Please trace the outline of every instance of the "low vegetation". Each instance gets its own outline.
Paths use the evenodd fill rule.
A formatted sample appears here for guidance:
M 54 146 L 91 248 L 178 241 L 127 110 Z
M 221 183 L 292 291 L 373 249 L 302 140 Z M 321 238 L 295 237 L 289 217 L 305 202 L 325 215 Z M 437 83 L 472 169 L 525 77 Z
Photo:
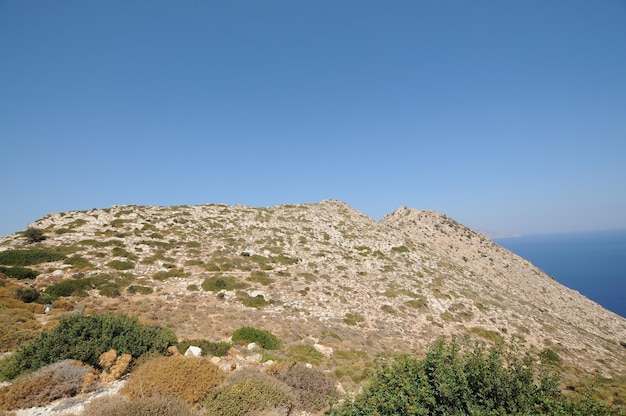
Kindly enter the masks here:
M 16 350 L 14 354 L 0 360 L 0 380 L 10 380 L 25 372 L 32 371 L 61 360 L 68 359 L 79 360 L 96 368 L 100 368 L 99 359 L 100 355 L 113 348 L 121 354 L 129 354 L 135 359 L 150 353 L 164 353 L 168 346 L 176 343 L 176 337 L 170 330 L 157 328 L 140 324 L 136 319 L 120 314 L 105 314 L 103 315 L 72 315 L 62 318 L 59 324 L 53 330 L 44 332 L 38 337 L 30 341 Z
M 519 415 L 553 415 L 557 416 L 618 415 L 617 410 L 589 397 L 578 399 L 563 395 L 558 386 L 559 376 L 551 367 L 536 368 L 534 356 L 520 352 L 515 345 L 500 343 L 487 350 L 483 344 L 477 344 L 471 349 L 462 353 L 459 343 L 440 340 L 430 347 L 424 360 L 412 355 L 398 355 L 392 363 L 382 366 L 363 391 L 354 401 L 348 401 L 334 409 L 330 414 L 334 416 L 379 415 Z
M 95 386 L 94 369 L 78 361 L 70 360 L 63 360 L 40 369 L 33 373 L 19 379 L 7 386 L 0 388 L 0 410 L 9 410 L 39 406 L 43 406 L 57 399 L 74 396 L 82 392 L 86 392 Z
M 57 251 L 48 249 L 23 249 L 17 250 L 13 249 L 0 252 L 0 264 L 14 266 L 28 266 L 43 263 L 64 260 L 65 256 Z
M 172 396 L 191 404 L 196 404 L 202 402 L 213 388 L 219 385 L 225 379 L 225 374 L 214 364 L 204 357 L 184 356 L 174 356 L 172 357 L 156 357 L 145 362 L 133 371 L 121 392 L 132 400 L 143 397 L 155 397 Z
M 295 404 L 295 398 L 290 388 L 280 381 L 253 368 L 236 372 L 231 374 L 224 384 L 209 394 L 205 403 L 206 416 L 254 416 L 262 414 L 288 415 Z
M 261 347 L 267 350 L 276 350 L 281 348 L 281 344 L 277 337 L 267 330 L 263 330 L 252 327 L 245 326 L 236 330 L 232 335 L 232 341 L 235 343 L 256 343 Z

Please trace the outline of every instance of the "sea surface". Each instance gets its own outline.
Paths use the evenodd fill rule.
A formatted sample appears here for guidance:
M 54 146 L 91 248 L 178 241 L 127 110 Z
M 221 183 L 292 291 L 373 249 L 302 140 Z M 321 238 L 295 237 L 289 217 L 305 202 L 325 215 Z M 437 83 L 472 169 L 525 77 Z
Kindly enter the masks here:
M 562 284 L 577 291 L 606 308 L 626 318 L 626 230 L 612 230 L 610 231 L 593 231 L 537 235 L 493 239 L 494 242 L 528 260 Z

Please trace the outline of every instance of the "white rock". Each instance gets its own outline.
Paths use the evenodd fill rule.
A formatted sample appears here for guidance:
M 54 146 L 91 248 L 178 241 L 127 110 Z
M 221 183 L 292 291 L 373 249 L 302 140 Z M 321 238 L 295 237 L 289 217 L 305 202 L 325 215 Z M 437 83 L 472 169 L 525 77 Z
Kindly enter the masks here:
M 316 350 L 322 354 L 325 358 L 330 359 L 332 356 L 334 351 L 332 347 L 328 347 L 321 344 L 320 344 L 315 343 L 314 346 L 315 350 Z
M 184 355 L 187 356 L 193 356 L 200 357 L 202 352 L 202 350 L 200 347 L 194 346 L 189 346 Z

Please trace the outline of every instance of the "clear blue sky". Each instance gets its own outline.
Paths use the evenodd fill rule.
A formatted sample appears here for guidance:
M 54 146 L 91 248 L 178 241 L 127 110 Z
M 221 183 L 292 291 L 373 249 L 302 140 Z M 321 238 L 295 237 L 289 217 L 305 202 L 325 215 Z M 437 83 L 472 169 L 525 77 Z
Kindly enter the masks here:
M 89 1 L 40 1 L 0 0 L 0 236 L 27 228 L 27 224 L 51 212 L 109 207 L 120 204 L 161 205 L 220 203 L 260 206 L 338 199 L 377 219 L 401 206 L 440 211 L 475 229 L 522 234 L 626 227 L 626 4 L 625 0 L 429 1 L 304 0 L 300 1 Z

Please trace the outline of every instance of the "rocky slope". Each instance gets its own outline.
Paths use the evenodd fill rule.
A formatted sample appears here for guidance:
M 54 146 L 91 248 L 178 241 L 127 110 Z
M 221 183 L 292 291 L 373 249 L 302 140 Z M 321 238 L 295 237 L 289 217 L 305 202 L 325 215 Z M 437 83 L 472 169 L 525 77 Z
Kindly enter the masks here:
M 549 348 L 559 354 L 565 364 L 599 376 L 626 375 L 626 320 L 563 286 L 526 261 L 444 215 L 435 212 L 401 208 L 377 222 L 339 201 L 324 201 L 318 204 L 283 205 L 266 208 L 218 205 L 163 207 L 115 206 L 108 209 L 51 214 L 30 225 L 44 230 L 47 240 L 29 245 L 19 233 L 0 239 L 0 251 L 15 248 L 60 247 L 68 259 L 34 266 L 41 274 L 29 284 L 41 289 L 64 280 L 98 276 L 111 280 L 120 290 L 120 295 L 93 287 L 86 296 L 71 296 L 75 309 L 91 312 L 115 310 L 137 315 L 143 320 L 172 326 L 180 338 L 226 339 L 237 327 L 248 325 L 271 330 L 288 344 L 311 343 L 370 358 L 378 351 L 406 351 L 423 348 L 441 335 L 467 335 L 491 342 L 501 338 L 520 337 L 539 350 Z

